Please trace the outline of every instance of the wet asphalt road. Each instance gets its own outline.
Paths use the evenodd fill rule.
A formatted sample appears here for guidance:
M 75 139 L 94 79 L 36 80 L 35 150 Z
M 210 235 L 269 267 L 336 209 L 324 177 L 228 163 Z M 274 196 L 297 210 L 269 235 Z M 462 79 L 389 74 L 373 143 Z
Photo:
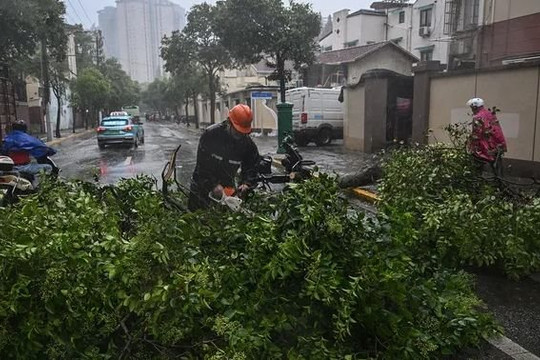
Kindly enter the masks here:
M 59 153 L 54 158 L 62 169 L 62 177 L 90 181 L 97 179 L 102 184 L 112 184 L 123 178 L 127 178 L 142 174 L 153 176 L 159 180 L 162 169 L 176 147 L 182 145 L 177 161 L 178 181 L 187 186 L 195 165 L 197 147 L 200 131 L 171 123 L 145 123 L 145 143 L 136 149 L 118 146 L 112 146 L 99 151 L 95 134 L 84 138 L 68 139 L 56 147 Z M 496 274 L 482 272 L 477 274 L 477 293 L 486 303 L 504 328 L 506 336 L 534 354 L 540 355 L 540 275 L 536 281 L 531 278 L 520 281 L 513 281 Z M 365 158 L 359 153 L 344 150 L 340 142 L 324 148 L 309 146 L 300 150 L 305 159 L 315 160 L 323 171 L 344 173 L 353 171 Z M 486 359 L 500 360 L 512 358 L 487 344 L 481 348 L 464 352 L 452 359 Z M 275 137 L 255 139 L 261 154 L 275 153 L 277 141 Z
M 188 131 L 185 127 L 170 123 L 145 123 L 145 143 L 136 148 L 118 145 L 111 145 L 102 150 L 98 148 L 95 134 L 83 139 L 68 139 L 56 147 L 58 151 L 55 160 L 62 170 L 61 176 L 65 178 L 92 181 L 99 179 L 100 184 L 112 184 L 123 178 L 130 178 L 140 174 L 144 174 L 152 176 L 159 180 L 161 176 L 161 171 L 171 155 L 178 145 L 182 145 L 177 160 L 177 172 L 179 181 L 184 184 L 188 184 L 195 165 L 197 147 L 199 135 L 196 131 Z

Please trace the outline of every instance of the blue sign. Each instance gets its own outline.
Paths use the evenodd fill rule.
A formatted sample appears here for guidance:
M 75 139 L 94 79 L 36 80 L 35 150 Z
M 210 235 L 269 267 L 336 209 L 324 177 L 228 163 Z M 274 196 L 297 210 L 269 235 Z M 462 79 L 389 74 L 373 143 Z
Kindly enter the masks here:
M 273 94 L 270 92 L 252 92 L 251 94 L 251 98 L 256 99 L 271 99 L 273 98 Z

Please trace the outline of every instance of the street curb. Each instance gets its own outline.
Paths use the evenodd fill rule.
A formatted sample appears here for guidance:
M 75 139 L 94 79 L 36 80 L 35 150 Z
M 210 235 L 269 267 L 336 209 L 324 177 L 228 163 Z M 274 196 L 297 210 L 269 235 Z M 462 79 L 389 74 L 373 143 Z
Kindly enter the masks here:
M 365 189 L 358 187 L 354 188 L 352 188 L 353 193 L 358 197 L 362 199 L 371 203 L 375 203 L 379 201 L 380 199 L 377 195 L 377 194 L 371 192 Z
M 540 357 L 533 354 L 510 339 L 506 337 L 501 335 L 500 337 L 490 338 L 485 338 L 485 340 L 493 346 L 512 358 L 518 360 L 540 360 Z
M 79 133 L 68 135 L 68 136 L 53 140 L 49 142 L 46 142 L 47 145 L 52 146 L 60 144 L 65 141 L 69 139 L 73 139 L 85 136 L 86 135 L 93 133 L 94 131 L 93 129 L 89 129 Z

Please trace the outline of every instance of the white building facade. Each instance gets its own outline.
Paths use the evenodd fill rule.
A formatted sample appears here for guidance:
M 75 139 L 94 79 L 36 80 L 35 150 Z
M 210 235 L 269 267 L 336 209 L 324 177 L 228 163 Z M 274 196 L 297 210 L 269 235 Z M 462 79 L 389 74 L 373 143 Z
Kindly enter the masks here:
M 332 32 L 328 31 L 320 39 L 319 44 L 322 52 L 336 50 L 378 42 L 391 40 L 423 61 L 428 60 L 437 60 L 444 64 L 451 64 L 454 60 L 454 55 L 461 56 L 474 47 L 474 43 L 465 41 L 456 36 L 456 32 L 476 31 L 483 23 L 483 8 L 484 0 L 418 0 L 405 4 L 376 2 L 371 6 L 377 10 L 361 10 L 351 13 L 347 8 L 336 12 L 332 16 Z
M 412 51 L 421 61 L 434 60 L 438 60 L 445 64 L 448 62 L 448 51 L 450 39 L 445 33 L 445 1 L 441 0 L 419 0 L 414 3 L 412 13 Z
M 412 19 L 412 4 L 407 4 L 404 6 L 386 10 L 387 17 L 386 32 L 386 39 L 392 41 L 402 47 L 407 51 L 412 52 L 412 30 L 413 26 Z
M 328 34 L 320 40 L 319 44 L 322 51 L 330 51 L 339 50 L 350 47 L 360 46 L 383 41 L 385 40 L 385 34 L 384 29 L 386 21 L 386 14 L 382 12 L 370 10 L 360 10 L 352 13 L 347 9 L 343 9 L 333 14 L 332 19 L 332 32 Z

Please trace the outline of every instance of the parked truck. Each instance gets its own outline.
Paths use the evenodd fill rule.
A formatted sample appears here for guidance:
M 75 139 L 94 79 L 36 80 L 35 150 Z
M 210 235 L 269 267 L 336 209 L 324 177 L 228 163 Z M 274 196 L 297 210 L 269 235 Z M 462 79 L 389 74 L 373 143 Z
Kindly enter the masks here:
M 142 121 L 140 114 L 140 111 L 139 106 L 133 105 L 129 105 L 131 106 L 123 106 L 122 109 L 123 111 L 127 112 L 129 116 L 130 116 L 135 120 L 133 121 L 138 122 Z
M 300 146 L 305 146 L 312 141 L 321 146 L 330 144 L 335 139 L 343 139 L 343 122 L 344 114 L 342 105 L 339 101 L 340 89 L 314 88 L 303 87 L 286 91 L 286 98 L 288 102 L 293 104 L 293 130 L 295 138 L 295 142 Z

